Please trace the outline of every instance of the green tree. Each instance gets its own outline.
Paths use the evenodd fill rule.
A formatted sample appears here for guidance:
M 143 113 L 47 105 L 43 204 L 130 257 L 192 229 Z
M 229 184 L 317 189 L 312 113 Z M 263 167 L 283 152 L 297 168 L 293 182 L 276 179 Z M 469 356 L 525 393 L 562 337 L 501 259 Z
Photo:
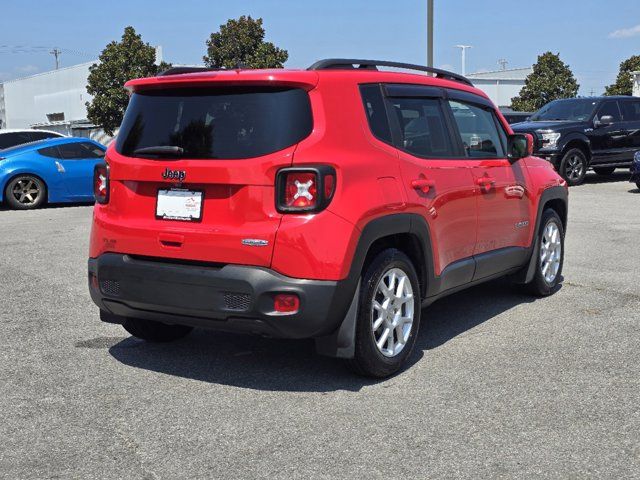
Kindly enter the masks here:
M 241 16 L 241 18 L 228 20 L 226 24 L 220 25 L 219 32 L 212 33 L 206 43 L 207 47 L 207 54 L 203 58 L 206 65 L 213 68 L 235 68 L 240 65 L 246 68 L 282 68 L 288 57 L 288 52 L 275 46 L 272 42 L 264 42 L 265 32 L 262 18 L 254 19 L 250 16 Z
M 531 74 L 526 78 L 525 83 L 518 96 L 512 98 L 512 108 L 517 111 L 535 111 L 551 101 L 558 99 L 576 97 L 579 86 L 570 69 L 560 58 L 558 53 L 546 52 L 539 56 Z
M 618 75 L 615 83 L 606 87 L 605 95 L 632 95 L 633 84 L 631 72 L 640 71 L 640 56 L 634 55 L 621 63 Z
M 124 84 L 131 79 L 156 75 L 170 66 L 166 64 L 156 65 L 155 50 L 150 44 L 144 43 L 133 27 L 129 26 L 125 28 L 121 42 L 114 41 L 108 44 L 99 56 L 99 63 L 91 65 L 88 80 L 87 92 L 93 96 L 92 102 L 86 102 L 88 118 L 94 124 L 102 127 L 111 136 L 120 125 L 129 100 Z

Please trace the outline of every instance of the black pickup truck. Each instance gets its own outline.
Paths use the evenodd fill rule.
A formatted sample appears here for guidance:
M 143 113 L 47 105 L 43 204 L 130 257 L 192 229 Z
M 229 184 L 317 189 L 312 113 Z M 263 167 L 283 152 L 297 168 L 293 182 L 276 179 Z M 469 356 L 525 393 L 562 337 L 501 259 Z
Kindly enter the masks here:
M 577 98 L 552 101 L 533 114 L 528 121 L 511 125 L 516 133 L 533 133 L 535 155 L 550 161 L 569 185 L 578 185 L 583 182 L 588 169 L 592 168 L 597 174 L 610 175 L 617 167 L 630 167 L 635 153 L 640 149 L 640 98 L 625 96 Z

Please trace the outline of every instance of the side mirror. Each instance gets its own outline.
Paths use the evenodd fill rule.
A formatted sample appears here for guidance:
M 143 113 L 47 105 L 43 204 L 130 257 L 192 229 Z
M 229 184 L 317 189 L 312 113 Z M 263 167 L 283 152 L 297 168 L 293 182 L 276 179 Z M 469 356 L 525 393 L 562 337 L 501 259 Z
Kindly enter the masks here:
M 597 117 L 594 121 L 594 125 L 596 128 L 601 127 L 609 126 L 609 125 L 613 124 L 614 120 L 612 116 L 610 115 L 603 115 L 598 121 Z
M 533 154 L 533 138 L 531 134 L 515 134 L 508 137 L 507 156 L 510 162 L 514 162 L 522 158 L 529 156 Z

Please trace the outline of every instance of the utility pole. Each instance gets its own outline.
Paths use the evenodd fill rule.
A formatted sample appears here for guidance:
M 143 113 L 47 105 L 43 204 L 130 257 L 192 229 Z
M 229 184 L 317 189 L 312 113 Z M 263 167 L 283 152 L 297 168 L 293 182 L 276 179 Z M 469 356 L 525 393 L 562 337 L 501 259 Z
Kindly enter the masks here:
M 460 48 L 461 50 L 461 72 L 463 76 L 466 74 L 466 50 L 473 47 L 470 45 L 455 45 L 456 48 Z
M 434 62 L 433 55 L 433 49 L 434 27 L 434 0 L 427 0 L 427 67 L 433 67 Z
M 54 55 L 55 59 L 55 68 L 56 70 L 59 69 L 59 57 L 61 54 L 62 53 L 60 49 L 56 47 L 55 46 L 53 50 L 49 52 L 50 54 Z
M 499 59 L 497 63 L 500 65 L 502 71 L 506 70 L 506 66 L 508 63 L 509 62 L 505 59 Z

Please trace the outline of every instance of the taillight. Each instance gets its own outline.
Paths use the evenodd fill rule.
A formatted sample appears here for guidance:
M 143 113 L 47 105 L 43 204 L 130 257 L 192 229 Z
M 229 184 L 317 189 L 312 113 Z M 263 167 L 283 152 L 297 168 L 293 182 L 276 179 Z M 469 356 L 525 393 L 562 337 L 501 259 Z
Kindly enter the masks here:
M 94 167 L 93 188 L 94 186 L 94 196 L 97 203 L 104 204 L 108 203 L 109 199 L 109 166 L 106 164 L 99 164 Z
M 336 184 L 336 174 L 334 168 L 327 166 L 316 166 L 300 168 L 287 168 L 279 170 L 276 181 L 277 210 L 281 212 L 317 212 L 325 208 L 330 202 L 335 192 Z

